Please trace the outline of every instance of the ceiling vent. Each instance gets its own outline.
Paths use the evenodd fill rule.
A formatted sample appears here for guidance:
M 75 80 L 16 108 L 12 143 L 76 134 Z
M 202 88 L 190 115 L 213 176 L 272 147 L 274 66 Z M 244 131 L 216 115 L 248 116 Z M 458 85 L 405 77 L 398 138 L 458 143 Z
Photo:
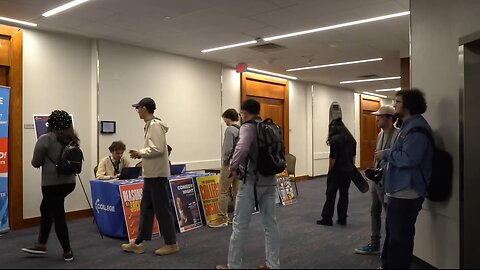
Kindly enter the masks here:
M 261 52 L 265 53 L 269 53 L 279 51 L 285 49 L 286 49 L 286 47 L 273 43 L 265 43 L 259 45 L 248 47 L 251 49 Z

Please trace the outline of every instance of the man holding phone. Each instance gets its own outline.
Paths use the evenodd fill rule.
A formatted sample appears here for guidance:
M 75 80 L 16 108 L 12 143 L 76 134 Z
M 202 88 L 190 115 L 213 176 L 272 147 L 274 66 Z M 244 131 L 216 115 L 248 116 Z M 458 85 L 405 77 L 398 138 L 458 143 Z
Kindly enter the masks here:
M 151 240 L 154 214 L 156 215 L 163 237 L 165 241 L 165 245 L 156 250 L 155 254 L 161 256 L 169 255 L 180 251 L 176 241 L 176 233 L 173 215 L 169 200 L 168 192 L 166 184 L 170 175 L 170 168 L 168 154 L 168 146 L 166 140 L 166 135 L 168 128 L 166 124 L 154 116 L 156 105 L 153 99 L 149 98 L 143 98 L 139 103 L 132 105 L 136 110 L 140 118 L 145 121 L 144 134 L 144 148 L 139 150 L 129 150 L 131 158 L 142 159 L 142 168 L 144 179 L 144 183 L 143 194 L 141 204 L 141 213 L 138 238 L 122 245 L 122 249 L 126 252 L 130 252 L 138 254 L 144 253 L 143 241 L 147 240 Z

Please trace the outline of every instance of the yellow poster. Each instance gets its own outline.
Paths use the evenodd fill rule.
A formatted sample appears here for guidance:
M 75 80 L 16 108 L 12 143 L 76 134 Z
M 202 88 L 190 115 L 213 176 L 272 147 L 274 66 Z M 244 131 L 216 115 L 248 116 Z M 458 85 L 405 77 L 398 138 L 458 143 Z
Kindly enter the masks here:
M 197 177 L 197 183 L 200 193 L 200 195 L 207 224 L 213 220 L 217 219 L 218 215 L 219 188 L 220 179 L 218 175 L 211 175 L 209 176 Z

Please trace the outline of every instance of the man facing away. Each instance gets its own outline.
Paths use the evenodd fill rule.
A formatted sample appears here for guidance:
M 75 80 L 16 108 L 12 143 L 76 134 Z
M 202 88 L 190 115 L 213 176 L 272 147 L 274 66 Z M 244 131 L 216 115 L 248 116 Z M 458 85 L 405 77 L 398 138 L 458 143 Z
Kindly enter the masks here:
M 372 228 L 371 242 L 363 247 L 355 249 L 356 254 L 373 255 L 380 254 L 381 226 L 382 228 L 382 210 L 386 209 L 384 185 L 383 179 L 378 182 L 371 181 L 371 193 L 372 197 L 371 214 L 371 230 Z M 371 113 L 376 116 L 377 125 L 381 130 L 377 137 L 377 142 L 376 151 L 390 149 L 395 142 L 399 132 L 399 129 L 395 128 L 394 124 L 396 120 L 395 111 L 394 107 L 386 105 L 381 107 L 379 111 Z M 384 172 L 388 164 L 385 161 L 375 162 L 375 168 L 382 168 Z
M 383 269 L 407 269 L 411 267 L 414 246 L 415 226 L 418 214 L 427 195 L 427 188 L 431 178 L 432 172 L 433 153 L 432 130 L 429 124 L 422 115 L 427 109 L 424 93 L 417 89 L 397 91 L 395 106 L 397 116 L 404 120 L 396 143 L 388 150 L 377 151 L 374 159 L 389 162 L 385 176 L 385 191 L 388 197 L 387 208 L 386 229 L 387 233 L 381 258 Z
M 243 267 L 244 249 L 245 244 L 248 240 L 248 228 L 255 206 L 255 195 L 257 196 L 259 209 L 262 216 L 265 230 L 265 239 L 266 265 L 261 266 L 272 269 L 278 269 L 280 266 L 280 242 L 279 231 L 276 218 L 275 196 L 277 196 L 275 175 L 269 176 L 264 176 L 256 172 L 258 157 L 257 132 L 257 122 L 261 120 L 259 116 L 260 112 L 260 104 L 253 99 L 249 99 L 242 104 L 240 113 L 244 122 L 240 129 L 240 136 L 232 159 L 230 165 L 230 172 L 238 179 L 243 179 L 246 181 L 241 186 L 240 190 L 237 196 L 236 211 L 235 217 L 233 223 L 233 229 L 230 241 L 228 259 L 228 266 L 217 266 L 217 269 L 239 269 Z
M 176 233 L 173 214 L 168 195 L 167 182 L 170 175 L 170 169 L 168 155 L 168 148 L 166 140 L 166 134 L 169 128 L 162 121 L 154 116 L 154 112 L 156 108 L 154 100 L 150 98 L 144 98 L 139 103 L 132 105 L 138 113 L 140 118 L 145 121 L 144 134 L 145 143 L 143 149 L 137 150 L 130 150 L 130 154 L 131 158 L 142 159 L 142 167 L 144 179 L 143 196 L 142 195 L 139 231 L 138 238 L 122 245 L 122 249 L 126 252 L 130 252 L 138 254 L 144 253 L 143 241 L 147 240 L 151 240 L 153 225 L 154 214 L 156 215 L 165 244 L 165 245 L 156 250 L 155 254 L 161 256 L 169 255 L 179 251 L 179 247 L 176 240 Z

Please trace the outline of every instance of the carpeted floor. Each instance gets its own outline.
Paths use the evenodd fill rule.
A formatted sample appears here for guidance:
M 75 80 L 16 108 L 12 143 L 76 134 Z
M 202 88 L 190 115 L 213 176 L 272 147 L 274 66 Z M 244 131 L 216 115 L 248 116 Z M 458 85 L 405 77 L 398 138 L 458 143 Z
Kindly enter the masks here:
M 0 268 L 168 268 L 203 268 L 212 269 L 217 264 L 226 264 L 228 247 L 231 228 L 211 229 L 205 227 L 178 235 L 181 252 L 172 256 L 164 257 L 155 256 L 153 252 L 162 244 L 162 240 L 158 239 L 147 243 L 147 252 L 142 255 L 126 254 L 119 249 L 123 241 L 109 238 L 101 239 L 91 219 L 69 222 L 70 237 L 75 259 L 73 263 L 65 263 L 62 258 L 60 246 L 53 230 L 50 238 L 48 254 L 44 257 L 29 256 L 20 250 L 23 246 L 30 245 L 36 240 L 38 228 L 10 232 L 0 237 Z M 295 205 L 278 208 L 278 214 L 281 236 L 281 268 L 326 268 L 331 269 L 376 268 L 380 266 L 378 256 L 363 256 L 354 254 L 353 249 L 367 243 L 370 238 L 370 193 L 362 194 L 352 185 L 350 191 L 350 201 L 348 227 L 342 227 L 335 224 L 332 228 L 316 225 L 316 220 L 320 218 L 320 214 L 325 198 L 325 177 L 298 183 L 300 194 L 299 201 Z M 245 268 L 255 268 L 264 261 L 264 240 L 260 215 L 255 215 L 250 225 L 250 233 L 251 241 L 246 245 L 245 260 Z

